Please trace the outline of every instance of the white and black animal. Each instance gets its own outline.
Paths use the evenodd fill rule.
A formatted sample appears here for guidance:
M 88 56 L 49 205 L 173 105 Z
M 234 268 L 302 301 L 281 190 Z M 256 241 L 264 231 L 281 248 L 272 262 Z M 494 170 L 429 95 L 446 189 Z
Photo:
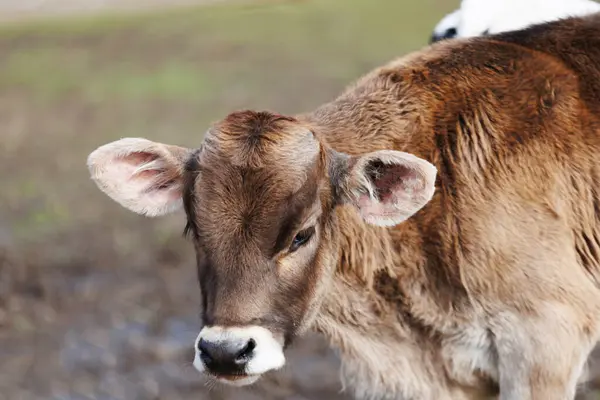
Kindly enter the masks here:
M 445 39 L 479 36 L 521 29 L 531 25 L 555 20 L 573 16 L 584 16 L 600 11 L 600 3 L 592 0 L 498 0 L 494 1 L 486 0 L 462 0 L 460 8 L 444 16 L 435 27 L 430 38 L 430 44 Z

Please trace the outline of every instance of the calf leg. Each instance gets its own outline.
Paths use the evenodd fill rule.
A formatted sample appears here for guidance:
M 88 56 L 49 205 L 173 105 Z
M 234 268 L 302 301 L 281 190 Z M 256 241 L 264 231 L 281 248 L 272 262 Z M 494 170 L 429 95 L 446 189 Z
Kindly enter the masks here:
M 586 361 L 593 347 L 596 337 L 596 324 L 564 304 L 545 304 L 532 316 L 509 312 L 500 314 L 495 317 L 493 330 L 498 357 L 499 371 L 500 400 L 573 400 L 575 397 L 578 379 L 583 372 Z

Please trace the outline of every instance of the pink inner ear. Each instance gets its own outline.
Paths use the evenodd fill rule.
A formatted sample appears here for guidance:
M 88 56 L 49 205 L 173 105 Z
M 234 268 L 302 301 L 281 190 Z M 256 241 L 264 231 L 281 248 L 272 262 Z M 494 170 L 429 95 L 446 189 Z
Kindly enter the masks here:
M 123 157 L 119 159 L 135 166 L 139 166 L 150 162 L 155 160 L 159 157 L 155 154 L 144 152 L 132 152 Z
M 382 218 L 389 219 L 393 221 L 403 220 L 407 218 L 418 209 L 416 200 L 424 188 L 424 181 L 420 177 L 418 170 L 402 164 L 385 164 L 378 160 L 370 162 L 367 173 L 370 180 L 375 191 L 375 199 L 373 199 L 367 194 L 360 195 L 358 199 L 358 206 L 363 216 L 368 220 L 376 220 Z
M 154 170 L 144 170 L 146 171 L 141 171 L 136 173 L 132 175 L 130 179 L 138 179 L 143 180 L 152 179 L 159 175 L 160 171 Z
M 124 175 L 125 179 L 132 183 L 136 183 L 142 185 L 140 189 L 143 193 L 150 194 L 154 192 L 161 191 L 163 196 L 166 195 L 172 199 L 177 199 L 180 195 L 176 181 L 176 171 L 165 168 L 163 163 L 158 159 L 160 158 L 157 154 L 146 152 L 134 152 L 118 157 L 113 160 L 113 166 L 121 170 Z
M 165 173 L 165 169 L 153 167 L 148 169 L 143 169 L 136 172 L 134 171 L 143 166 L 155 161 L 159 158 L 156 154 L 143 152 L 134 152 L 119 158 L 115 161 L 125 163 L 132 172 L 129 180 L 156 180 L 160 175 Z M 158 185 L 164 185 L 164 179 L 161 179 L 162 182 Z
M 386 204 L 394 201 L 394 198 L 407 196 L 410 197 L 415 190 L 422 189 L 422 182 L 419 181 L 417 172 L 415 170 L 403 165 L 395 164 L 385 164 L 380 162 L 372 163 L 372 169 L 369 174 L 377 193 L 380 202 Z
M 375 202 L 371 199 L 369 195 L 360 195 L 358 199 L 358 206 L 361 210 L 364 215 L 368 217 L 379 216 L 386 216 L 390 214 L 394 210 L 389 210 L 386 205 L 390 203 L 383 201 L 379 202 Z
M 394 153 L 382 153 L 381 158 L 377 156 L 365 160 L 365 164 L 359 165 L 357 171 L 363 174 L 359 182 L 364 182 L 365 187 L 356 187 L 361 192 L 356 200 L 358 209 L 365 220 L 379 226 L 390 226 L 400 223 L 413 215 L 429 202 L 433 194 L 435 171 L 432 166 L 414 156 Z

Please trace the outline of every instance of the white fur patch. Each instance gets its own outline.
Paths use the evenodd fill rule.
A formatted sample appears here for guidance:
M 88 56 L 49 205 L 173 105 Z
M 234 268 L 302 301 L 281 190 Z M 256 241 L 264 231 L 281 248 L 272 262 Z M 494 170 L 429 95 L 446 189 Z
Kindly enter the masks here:
M 195 356 L 193 364 L 196 369 L 200 372 L 206 372 L 206 369 L 200 358 L 200 353 L 198 349 L 198 342 L 202 339 L 212 342 L 226 341 L 227 340 L 246 341 L 253 339 L 256 344 L 252 357 L 247 364 L 244 372 L 250 376 L 244 379 L 234 381 L 230 381 L 219 379 L 219 381 L 230 385 L 238 386 L 242 386 L 254 383 L 260 375 L 272 370 L 277 370 L 284 366 L 285 362 L 285 358 L 282 345 L 273 335 L 270 331 L 265 328 L 259 326 L 237 327 L 227 327 L 214 326 L 203 328 L 197 338 L 195 344 Z
M 575 16 L 584 16 L 600 11 L 600 4 L 590 0 L 504 0 L 500 1 L 478 0 L 463 0 L 460 8 L 442 18 L 435 28 L 433 33 L 442 34 L 452 28 L 456 29 L 458 38 L 479 36 L 487 32 L 491 34 L 522 29 L 532 25 Z
M 240 379 L 234 380 L 230 380 L 218 378 L 217 377 L 217 381 L 226 385 L 236 387 L 241 387 L 251 385 L 255 383 L 260 377 L 261 376 L 255 375 L 251 376 L 250 376 Z
M 474 323 L 471 326 L 462 330 L 444 340 L 442 348 L 442 355 L 448 375 L 454 380 L 466 386 L 472 386 L 477 384 L 476 371 L 485 373 L 497 383 L 499 375 L 497 364 L 498 364 L 497 355 L 494 350 L 491 334 L 482 326 Z

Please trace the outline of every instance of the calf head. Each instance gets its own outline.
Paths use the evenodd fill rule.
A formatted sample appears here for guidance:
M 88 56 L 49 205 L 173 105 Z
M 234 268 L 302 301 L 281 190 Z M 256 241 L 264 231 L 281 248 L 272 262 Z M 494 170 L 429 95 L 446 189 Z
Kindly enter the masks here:
M 243 111 L 231 114 L 208 130 L 199 149 L 189 149 L 136 138 L 126 138 L 100 147 L 88 156 L 88 165 L 92 178 L 103 192 L 129 210 L 148 216 L 159 216 L 183 208 L 187 217 L 186 231 L 195 246 L 202 303 L 202 327 L 195 344 L 195 368 L 225 382 L 238 385 L 253 383 L 262 373 L 282 367 L 285 363 L 284 348 L 300 333 L 306 330 L 313 320 L 337 265 L 339 225 L 334 211 L 341 204 L 352 204 L 368 223 L 383 226 L 395 225 L 414 214 L 430 200 L 433 194 L 436 169 L 429 163 L 410 154 L 394 151 L 380 151 L 358 156 L 350 156 L 330 149 L 311 127 L 293 118 L 262 112 Z

